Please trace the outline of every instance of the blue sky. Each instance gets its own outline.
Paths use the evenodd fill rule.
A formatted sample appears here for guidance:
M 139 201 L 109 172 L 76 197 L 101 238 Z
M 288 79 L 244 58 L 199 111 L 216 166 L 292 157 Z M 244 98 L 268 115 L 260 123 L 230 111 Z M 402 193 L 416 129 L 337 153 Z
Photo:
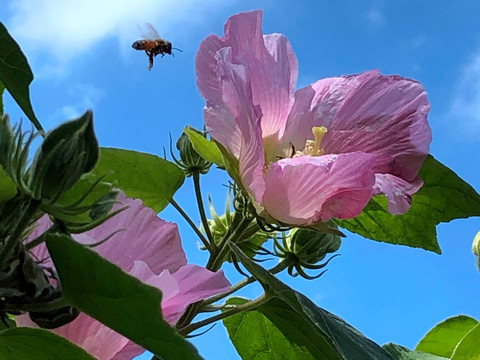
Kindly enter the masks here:
M 431 153 L 480 192 L 480 28 L 478 21 L 480 2 L 474 0 L 454 1 L 296 1 L 294 6 L 288 1 L 160 1 L 150 0 L 120 1 L 78 1 L 17 0 L 4 2 L 0 16 L 27 55 L 36 78 L 31 87 L 33 106 L 40 121 L 48 129 L 91 108 L 94 112 L 95 127 L 101 145 L 125 148 L 162 155 L 170 134 L 176 139 L 186 123 L 201 128 L 203 101 L 196 88 L 193 60 L 200 41 L 211 33 L 223 34 L 223 25 L 228 16 L 241 11 L 263 8 L 263 33 L 281 32 L 289 38 L 299 63 L 298 88 L 321 78 L 379 68 L 383 74 L 397 74 L 419 80 L 425 86 L 432 107 L 429 119 L 433 134 Z M 480 319 L 478 303 L 480 279 L 470 247 L 474 235 L 480 228 L 480 219 L 473 218 L 440 225 L 437 229 L 439 242 L 443 252 L 441 256 L 426 251 L 374 242 L 349 234 L 339 251 L 342 255 L 330 263 L 326 275 L 312 282 L 283 277 L 291 286 L 308 295 L 319 305 L 339 315 L 379 344 L 392 341 L 411 348 L 432 326 L 450 316 L 466 314 Z M 131 43 L 140 37 L 136 26 L 151 22 L 160 34 L 184 51 L 173 57 L 156 58 L 152 71 L 146 71 L 147 61 L 145 54 L 132 50 Z M 208 334 L 192 340 L 206 359 L 238 359 L 235 351 L 228 341 L 220 323 Z M 189 260 L 202 265 L 207 257 L 199 251 L 192 232 L 172 209 L 167 209 L 160 216 L 178 223 Z M 219 213 L 223 207 L 225 175 L 217 171 L 204 178 L 205 192 L 211 193 Z M 174 198 L 189 211 L 193 197 L 192 185 L 188 182 Z M 25 117 L 7 96 L 6 109 L 14 122 Z M 256 297 L 259 290 L 255 287 L 244 290 L 243 296 Z M 240 278 L 227 271 L 233 282 Z M 191 211 L 193 219 L 199 219 L 195 211 Z

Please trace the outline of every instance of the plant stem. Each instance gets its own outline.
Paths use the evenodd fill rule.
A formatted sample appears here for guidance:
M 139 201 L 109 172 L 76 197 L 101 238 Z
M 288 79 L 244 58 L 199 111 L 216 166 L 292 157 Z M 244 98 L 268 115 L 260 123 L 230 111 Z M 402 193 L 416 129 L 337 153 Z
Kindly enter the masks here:
M 6 308 L 7 312 L 11 311 L 16 312 L 14 311 L 31 312 L 40 312 L 54 310 L 71 305 L 63 298 L 59 298 L 52 301 L 44 303 L 17 304 L 13 304 L 7 303 Z
M 191 219 L 180 206 L 172 197 L 169 201 L 172 206 L 178 211 L 190 226 L 197 235 L 202 242 L 203 244 L 209 252 L 211 252 L 211 248 L 209 243 L 208 241 L 201 232 L 195 224 Z
M 240 312 L 252 310 L 256 308 L 269 300 L 269 298 L 266 294 L 262 294 L 261 296 L 253 300 L 241 305 L 236 306 L 230 310 L 224 312 L 203 320 L 186 326 L 177 331 L 183 336 L 185 336 L 197 329 L 207 325 Z
M 212 304 L 221 299 L 239 290 L 247 285 L 252 283 L 256 281 L 256 278 L 252 277 L 248 277 L 240 281 L 231 287 L 232 288 L 228 291 L 214 295 L 207 299 L 203 300 L 202 305 L 208 305 Z M 289 265 L 287 263 L 284 259 L 275 266 L 268 271 L 273 274 L 278 273 L 282 271 Z
M 214 249 L 216 246 L 212 235 L 210 229 L 205 212 L 201 191 L 200 186 L 200 175 L 198 171 L 193 172 L 193 180 L 197 202 L 197 205 L 202 223 L 208 240 L 211 248 Z

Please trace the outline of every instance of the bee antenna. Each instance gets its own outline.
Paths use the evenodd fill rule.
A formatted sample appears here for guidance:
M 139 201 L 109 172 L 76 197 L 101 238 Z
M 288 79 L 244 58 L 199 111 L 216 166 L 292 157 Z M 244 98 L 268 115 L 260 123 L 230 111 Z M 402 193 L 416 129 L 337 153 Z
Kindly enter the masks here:
M 184 52 L 180 49 L 176 48 L 173 47 L 172 49 L 182 52 Z

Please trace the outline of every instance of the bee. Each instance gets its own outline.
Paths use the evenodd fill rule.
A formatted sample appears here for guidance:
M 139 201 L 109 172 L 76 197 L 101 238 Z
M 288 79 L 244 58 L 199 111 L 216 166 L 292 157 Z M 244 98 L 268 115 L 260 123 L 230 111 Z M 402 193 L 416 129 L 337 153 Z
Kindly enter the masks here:
M 147 55 L 149 60 L 149 64 L 147 68 L 149 71 L 153 67 L 153 63 L 154 59 L 157 55 L 161 55 L 162 57 L 167 54 L 174 56 L 172 49 L 183 51 L 177 48 L 173 48 L 171 43 L 167 40 L 161 38 L 156 31 L 153 26 L 149 23 L 145 23 L 141 33 L 143 40 L 138 40 L 133 43 L 132 46 L 135 50 L 144 50 Z

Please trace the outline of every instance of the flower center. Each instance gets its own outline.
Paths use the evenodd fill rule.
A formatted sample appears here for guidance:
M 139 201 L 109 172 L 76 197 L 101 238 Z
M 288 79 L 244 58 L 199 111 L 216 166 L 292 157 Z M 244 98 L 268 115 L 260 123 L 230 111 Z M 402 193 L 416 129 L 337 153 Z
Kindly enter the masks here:
M 324 125 L 319 127 L 313 127 L 312 132 L 314 136 L 314 140 L 307 140 L 304 147 L 303 151 L 296 151 L 294 157 L 299 156 L 305 155 L 314 156 L 320 156 L 324 154 L 324 149 L 320 147 L 323 137 L 327 131 L 327 129 Z

